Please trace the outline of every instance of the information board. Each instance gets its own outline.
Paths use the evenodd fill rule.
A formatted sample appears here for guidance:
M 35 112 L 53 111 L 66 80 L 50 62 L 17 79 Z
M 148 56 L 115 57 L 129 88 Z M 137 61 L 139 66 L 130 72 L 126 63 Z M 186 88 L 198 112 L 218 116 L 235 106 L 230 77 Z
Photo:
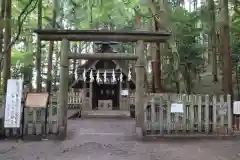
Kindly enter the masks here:
M 240 115 L 240 101 L 234 101 L 233 106 L 233 114 Z
M 20 127 L 21 115 L 21 102 L 23 86 L 23 80 L 19 79 L 9 79 L 7 85 L 6 101 L 5 106 L 5 112 L 4 127 L 7 128 L 18 128 Z
M 177 103 L 172 103 L 171 106 L 171 113 L 184 113 L 183 104 Z
M 27 96 L 25 103 L 25 106 L 31 108 L 45 108 L 47 107 L 47 103 L 49 95 L 47 92 L 42 92 L 44 93 L 28 93 Z

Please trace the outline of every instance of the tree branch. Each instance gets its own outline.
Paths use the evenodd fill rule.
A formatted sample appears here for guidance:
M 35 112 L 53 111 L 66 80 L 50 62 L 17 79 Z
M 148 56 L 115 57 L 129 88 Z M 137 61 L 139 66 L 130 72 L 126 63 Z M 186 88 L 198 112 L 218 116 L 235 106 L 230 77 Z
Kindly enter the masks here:
M 21 33 L 23 24 L 25 21 L 27 17 L 36 7 L 39 0 L 36 0 L 33 7 L 28 11 L 28 9 L 32 4 L 34 0 L 29 0 L 29 3 L 25 6 L 23 10 L 18 17 L 18 21 L 17 19 L 18 25 L 18 31 L 16 36 L 11 42 L 11 44 L 10 42 L 6 48 L 5 48 L 0 57 L 0 63 L 2 63 L 2 61 L 5 55 L 6 52 L 7 54 L 7 52 L 17 40 L 18 40 Z

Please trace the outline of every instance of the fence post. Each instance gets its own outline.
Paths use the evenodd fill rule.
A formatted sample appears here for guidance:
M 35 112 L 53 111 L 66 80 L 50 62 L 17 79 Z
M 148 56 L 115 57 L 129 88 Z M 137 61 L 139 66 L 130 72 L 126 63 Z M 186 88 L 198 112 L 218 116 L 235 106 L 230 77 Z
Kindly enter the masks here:
M 189 124 L 190 128 L 190 132 L 193 133 L 194 131 L 194 107 L 196 98 L 195 95 L 189 95 L 189 100 L 190 104 L 189 111 L 190 116 L 189 114 L 190 118 L 190 126 Z
M 217 98 L 214 94 L 213 99 L 213 122 L 212 123 L 213 127 L 212 131 L 213 129 L 213 133 L 216 132 L 217 122 L 217 106 L 216 108 L 217 104 Z
M 168 95 L 163 97 L 166 97 L 166 101 L 167 105 L 166 103 L 167 107 L 166 106 L 167 110 L 166 113 L 167 111 L 166 121 L 167 119 L 167 126 L 166 126 L 168 134 L 172 133 L 171 132 L 172 127 L 170 126 L 172 126 L 171 117 L 171 103 L 170 98 Z
M 186 134 L 187 128 L 187 114 L 186 110 L 187 112 L 186 101 L 187 101 L 186 98 L 187 100 L 187 95 L 184 94 L 182 97 L 183 107 L 183 113 L 184 111 L 183 116 L 183 132 L 185 132 Z
M 160 135 L 163 135 L 164 133 L 164 121 L 163 114 L 163 110 L 164 106 L 163 108 L 164 102 L 163 104 L 163 99 L 162 95 L 160 95 L 160 99 L 159 110 L 159 123 L 160 127 L 159 125 L 160 129 Z
M 197 110 L 198 114 L 198 132 L 201 132 L 202 130 L 202 96 L 200 95 L 198 95 L 198 112 Z
M 223 129 L 225 128 L 224 123 L 225 125 L 225 118 L 224 113 L 223 115 L 224 111 L 223 111 L 225 106 L 224 105 L 225 101 L 224 100 L 224 95 L 220 95 L 220 106 L 219 111 L 220 109 L 222 113 L 223 112 L 222 114 L 221 112 L 220 119 L 220 128 L 224 128 Z
M 227 99 L 228 113 L 228 131 L 231 132 L 232 132 L 232 114 L 233 116 L 232 109 L 232 105 L 231 101 L 232 103 L 231 96 L 230 94 L 227 95 Z
M 209 133 L 209 95 L 205 95 L 205 119 L 204 117 L 205 121 L 205 133 Z
M 157 125 L 155 125 L 156 119 L 156 114 L 155 110 L 156 112 L 155 107 L 155 99 L 154 97 L 151 101 L 151 109 L 150 107 L 151 111 L 151 131 L 153 134 L 156 130 L 155 126 Z

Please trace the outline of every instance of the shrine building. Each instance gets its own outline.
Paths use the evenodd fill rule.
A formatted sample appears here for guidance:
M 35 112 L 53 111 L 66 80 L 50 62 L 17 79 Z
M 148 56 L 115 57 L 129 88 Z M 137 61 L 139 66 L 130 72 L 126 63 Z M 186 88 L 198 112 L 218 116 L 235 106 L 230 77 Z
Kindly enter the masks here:
M 88 109 L 97 110 L 122 110 L 121 107 L 122 106 L 125 108 L 130 106 L 123 106 L 124 100 L 129 96 L 133 94 L 135 89 L 135 73 L 133 69 L 127 61 L 115 60 L 88 60 L 83 64 L 78 66 L 76 72 L 77 76 L 71 86 L 75 90 L 82 90 L 84 95 L 84 100 L 87 100 L 89 105 L 87 105 Z M 109 53 L 118 54 L 114 50 L 112 46 L 118 44 L 114 42 L 96 42 L 95 44 L 98 48 L 94 54 Z

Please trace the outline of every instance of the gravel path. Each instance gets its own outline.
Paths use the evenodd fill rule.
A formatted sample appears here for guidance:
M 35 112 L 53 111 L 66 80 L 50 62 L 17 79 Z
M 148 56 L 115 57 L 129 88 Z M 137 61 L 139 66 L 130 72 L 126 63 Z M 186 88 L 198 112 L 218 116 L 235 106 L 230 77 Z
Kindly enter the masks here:
M 0 160 L 205 160 L 240 160 L 240 140 L 217 140 L 185 141 L 171 141 L 145 142 L 137 141 L 134 136 L 134 122 L 130 120 L 85 119 L 87 120 L 69 120 L 69 129 L 68 140 L 62 142 L 56 141 L 28 142 L 22 142 L 0 141 Z

